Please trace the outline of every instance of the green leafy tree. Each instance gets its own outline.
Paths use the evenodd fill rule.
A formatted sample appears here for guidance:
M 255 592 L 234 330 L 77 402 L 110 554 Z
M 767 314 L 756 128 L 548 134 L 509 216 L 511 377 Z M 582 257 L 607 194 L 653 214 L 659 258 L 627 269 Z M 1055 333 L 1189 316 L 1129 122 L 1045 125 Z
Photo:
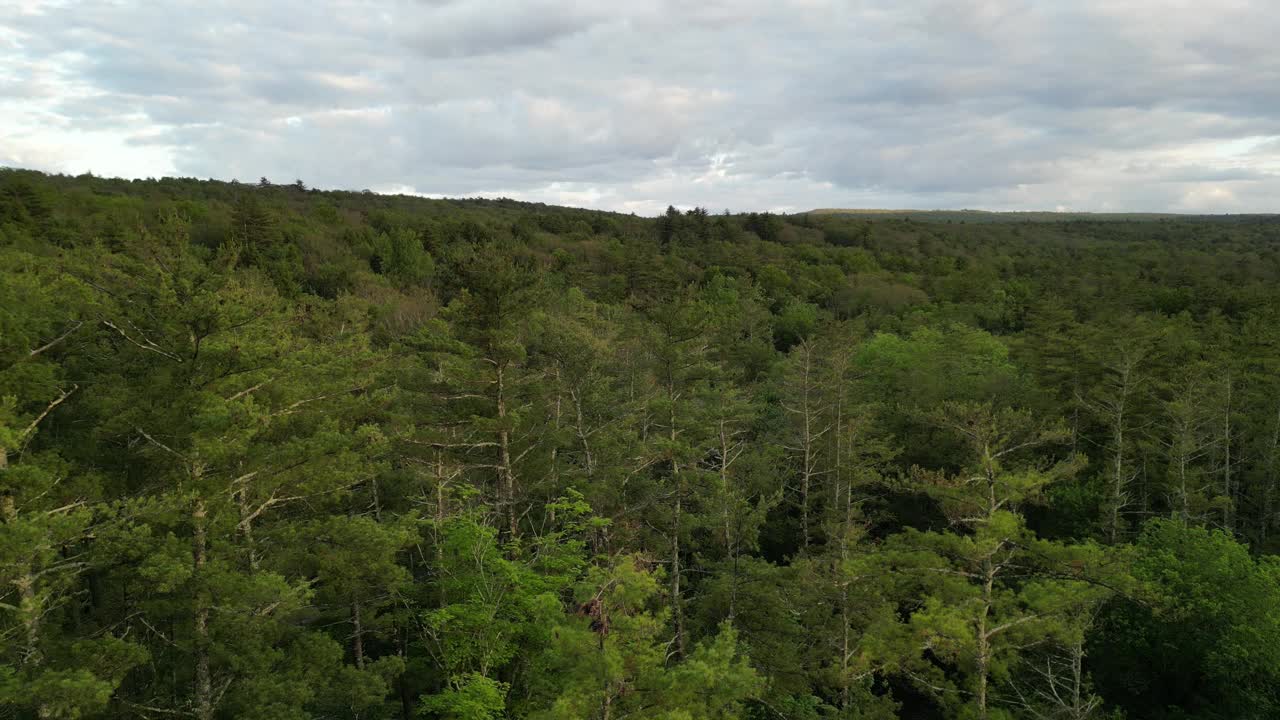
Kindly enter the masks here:
M 1274 557 L 1251 558 L 1248 549 L 1223 532 L 1159 519 L 1146 525 L 1136 544 L 1132 564 L 1139 591 L 1133 601 L 1112 603 L 1092 634 L 1091 672 L 1102 693 L 1131 715 L 1156 718 L 1261 718 L 1274 716 L 1280 704 L 1280 594 Z
M 624 557 L 608 566 L 593 568 L 576 592 L 577 611 L 560 622 L 553 634 L 553 643 L 543 663 L 543 676 L 557 680 L 546 688 L 549 703 L 545 710 L 531 714 L 531 718 L 573 718 L 603 720 L 625 717 L 706 720 L 740 717 L 743 702 L 759 693 L 762 682 L 738 651 L 735 630 L 726 624 L 712 640 L 698 646 L 681 662 L 669 666 L 664 614 L 651 608 L 661 585 L 634 557 Z
M 130 446 L 123 462 L 140 472 L 139 481 L 151 491 L 120 506 L 127 523 L 118 533 L 119 551 L 137 562 L 119 581 L 149 584 L 155 591 L 128 601 L 141 633 L 151 639 L 155 656 L 182 672 L 151 678 L 152 693 L 139 704 L 188 712 L 203 720 L 233 708 L 254 706 L 285 715 L 302 712 L 341 665 L 342 651 L 332 640 L 295 624 L 315 596 L 308 580 L 287 574 L 287 554 L 271 552 L 273 535 L 287 527 L 285 508 L 336 500 L 367 478 L 383 440 L 377 429 L 361 422 L 360 409 L 371 396 L 369 373 L 374 364 L 362 333 L 326 335 L 328 307 L 289 317 L 277 292 L 257 276 L 204 264 L 185 241 L 183 226 L 170 224 L 162 235 L 142 237 L 129 253 L 103 257 L 92 282 L 105 296 L 103 325 L 117 358 L 95 406 L 103 436 L 126 439 Z M 310 650 L 316 653 L 313 664 L 300 661 Z
M 967 533 L 908 531 L 903 538 L 901 569 L 919 577 L 926 593 L 910 617 L 910 625 L 928 656 L 936 661 L 906 671 L 925 687 L 941 692 L 956 717 L 994 718 L 1008 716 L 994 697 L 994 686 L 1007 681 L 1020 648 L 1058 632 L 1059 617 L 1078 605 L 1093 602 L 1095 590 L 1086 580 L 1060 577 L 1069 557 L 1083 566 L 1096 560 L 1089 548 L 1071 548 L 1037 540 L 1018 511 L 1019 505 L 1035 499 L 1049 483 L 1072 474 L 1076 462 L 1069 458 L 1044 469 L 1024 459 L 1028 450 L 1065 440 L 1065 431 L 1040 426 L 1027 413 L 985 405 L 948 404 L 934 417 L 939 424 L 958 435 L 970 449 L 971 459 L 959 476 L 925 473 L 925 490 L 938 501 L 949 520 Z M 955 688 L 939 668 L 953 667 L 963 680 Z
M 694 299 L 679 298 L 660 304 L 648 313 L 646 325 L 641 329 L 652 392 L 648 398 L 647 421 L 653 425 L 642 430 L 648 441 L 649 453 L 644 463 L 658 473 L 659 486 L 651 490 L 663 500 L 655 505 L 655 526 L 668 558 L 675 656 L 682 656 L 687 650 L 688 640 L 685 623 L 684 568 L 688 548 L 684 544 L 691 518 L 689 511 L 706 494 L 699 491 L 707 474 L 698 464 L 711 444 L 712 423 L 706 422 L 706 408 L 699 400 L 706 397 L 701 392 L 718 369 L 708 358 L 704 335 L 709 314 L 704 304 Z
M 1129 513 L 1134 501 L 1133 486 L 1137 480 L 1142 466 L 1138 461 L 1137 436 L 1145 413 L 1143 407 L 1150 397 L 1151 385 L 1147 367 L 1153 352 L 1154 332 L 1147 323 L 1135 322 L 1112 333 L 1107 332 L 1090 341 L 1093 383 L 1077 400 L 1103 425 L 1105 435 L 1106 461 L 1103 477 L 1107 489 L 1103 512 L 1103 522 L 1108 540 L 1114 544 L 1122 538 L 1129 526 Z
M 68 379 L 68 366 L 74 367 L 91 318 L 88 288 L 64 272 L 50 257 L 40 257 L 9 248 L 0 248 L 0 382 L 0 641 L 0 707 L 19 708 L 41 718 L 72 718 L 103 709 L 127 672 L 147 657 L 144 649 L 111 632 L 92 639 L 66 630 L 65 618 L 78 618 L 77 584 L 92 562 L 86 545 L 108 519 L 95 512 L 101 499 L 100 478 L 93 470 L 59 454 L 56 444 L 40 442 L 75 398 L 80 386 Z M 23 188 L 9 187 L 10 199 L 25 213 L 41 214 Z

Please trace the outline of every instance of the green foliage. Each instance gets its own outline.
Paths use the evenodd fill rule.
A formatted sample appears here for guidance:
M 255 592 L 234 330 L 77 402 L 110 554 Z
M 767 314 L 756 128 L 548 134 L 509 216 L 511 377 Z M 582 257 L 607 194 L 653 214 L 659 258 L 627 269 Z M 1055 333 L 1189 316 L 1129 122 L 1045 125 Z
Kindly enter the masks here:
M 1057 635 L 1071 627 L 1061 623 L 1064 617 L 1078 615 L 1105 597 L 1083 571 L 1096 553 L 1088 546 L 1072 547 L 1039 540 L 1027 526 L 1019 507 L 1036 499 L 1048 484 L 1069 477 L 1076 467 L 1070 458 L 1046 469 L 1025 463 L 1025 451 L 1064 440 L 1062 431 L 1038 425 L 1029 413 L 983 405 L 950 403 L 934 415 L 935 422 L 958 436 L 969 451 L 969 460 L 956 475 L 921 473 L 924 492 L 936 498 L 945 516 L 968 533 L 906 531 L 889 545 L 897 555 L 887 555 L 899 572 L 909 573 L 926 593 L 908 621 L 914 647 L 927 648 L 927 655 L 916 656 L 899 644 L 900 660 L 927 690 L 944 692 L 941 698 L 960 717 L 1008 717 L 997 700 L 997 687 L 1013 682 L 1011 672 L 1021 649 L 1060 639 Z M 963 679 L 957 688 L 951 686 L 956 675 Z
M 476 673 L 467 673 L 450 681 L 450 687 L 441 693 L 424 697 L 420 705 L 421 711 L 444 720 L 492 720 L 503 716 L 506 704 L 506 696 L 510 686 Z
M 1275 222 L 1264 218 L 1103 218 L 982 215 L 715 214 L 699 207 L 648 218 L 499 200 L 440 200 L 312 190 L 302 184 L 76 178 L 0 169 L 0 718 L 664 719 L 1271 717 L 1280 712 L 1280 573 L 1274 557 L 1280 520 L 1280 269 Z
M 1160 718 L 1271 717 L 1280 706 L 1280 570 L 1273 558 L 1250 558 L 1247 548 L 1222 532 L 1160 519 L 1147 525 L 1134 548 L 1133 573 L 1138 586 L 1137 602 L 1115 602 L 1097 631 L 1096 677 L 1104 693 L 1132 714 Z M 1158 655 L 1163 659 L 1157 663 L 1137 663 L 1135 659 Z
M 659 587 L 658 579 L 629 556 L 606 568 L 593 568 L 574 594 L 578 607 L 553 632 L 554 639 L 541 666 L 550 703 L 546 711 L 530 715 L 534 718 L 586 718 L 630 716 L 676 720 L 709 720 L 738 717 L 745 701 L 759 694 L 763 682 L 741 654 L 733 626 L 722 626 L 715 636 L 693 650 L 682 662 L 667 666 L 662 613 L 652 610 Z

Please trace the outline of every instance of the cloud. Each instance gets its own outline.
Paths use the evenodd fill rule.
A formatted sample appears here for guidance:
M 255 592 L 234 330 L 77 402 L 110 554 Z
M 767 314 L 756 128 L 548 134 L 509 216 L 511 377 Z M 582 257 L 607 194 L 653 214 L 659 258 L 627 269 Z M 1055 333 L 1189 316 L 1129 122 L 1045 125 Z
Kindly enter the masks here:
M 607 16 L 590 10 L 585 4 L 567 4 L 538 0 L 527 0 L 523 2 L 503 2 L 499 0 L 476 0 L 472 2 L 443 4 L 422 15 L 402 36 L 402 40 L 410 50 L 427 57 L 466 57 L 480 55 L 510 53 L 526 49 L 553 46 L 557 40 L 585 31 L 597 23 L 607 20 Z
M 0 163 L 131 176 L 170 174 L 243 179 L 301 177 L 313 186 L 407 190 L 430 195 L 497 195 L 652 213 L 671 203 L 738 210 L 857 206 L 1017 209 L 1269 211 L 1280 191 L 1280 51 L 1274 43 L 1280 19 L 1262 0 L 1223 0 L 1212 13 L 1184 0 L 980 0 L 901 3 L 884 0 L 713 0 L 694 4 L 662 0 L 611 5 L 568 0 L 313 0 L 144 3 L 143 1 L 29 3 L 0 18 Z

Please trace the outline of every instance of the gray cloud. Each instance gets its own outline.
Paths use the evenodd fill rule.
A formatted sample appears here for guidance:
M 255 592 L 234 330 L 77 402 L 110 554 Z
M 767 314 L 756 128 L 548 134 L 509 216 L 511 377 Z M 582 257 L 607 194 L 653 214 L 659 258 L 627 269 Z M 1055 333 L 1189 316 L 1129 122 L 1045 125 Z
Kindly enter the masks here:
M 511 3 L 498 0 L 477 0 L 469 3 L 446 4 L 427 13 L 401 36 L 409 49 L 427 57 L 444 58 L 506 53 L 523 49 L 553 46 L 557 40 L 583 31 L 608 18 L 579 5 L 558 3 L 542 0 Z
M 123 175 L 166 173 L 211 177 L 303 179 L 312 185 L 447 194 L 498 194 L 651 213 L 671 203 L 736 209 L 859 206 L 1128 210 L 1266 211 L 1280 194 L 1280 55 L 1273 42 L 1280 20 L 1262 0 L 1234 0 L 1207 10 L 1167 0 L 971 0 L 902 4 L 891 0 L 725 0 L 610 4 L 554 0 L 195 2 L 40 3 L 0 18 L 0 69 L 0 116 L 0 162 Z

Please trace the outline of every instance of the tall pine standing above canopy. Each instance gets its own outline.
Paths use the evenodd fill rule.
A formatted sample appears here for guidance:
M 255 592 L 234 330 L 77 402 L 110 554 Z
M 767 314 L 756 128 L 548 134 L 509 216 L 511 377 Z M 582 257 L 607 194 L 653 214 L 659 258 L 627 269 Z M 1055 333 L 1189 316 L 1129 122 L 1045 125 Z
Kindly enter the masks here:
M 1075 607 L 1099 602 L 1099 591 L 1081 576 L 1097 556 L 1092 548 L 1066 546 L 1040 540 L 1027 527 L 1019 507 L 1039 498 L 1048 484 L 1069 478 L 1077 470 L 1077 458 L 1036 457 L 1069 437 L 1064 429 L 1042 426 L 1027 412 L 984 404 L 947 404 L 932 417 L 936 423 L 959 438 L 969 450 L 969 458 L 958 474 L 921 471 L 922 489 L 935 499 L 951 524 L 965 533 L 909 530 L 901 536 L 901 558 L 892 560 L 898 569 L 916 580 L 925 594 L 908 620 L 913 633 L 903 649 L 903 671 L 925 689 L 941 693 L 940 698 L 958 717 L 991 718 L 1010 717 L 997 693 L 1000 686 L 1009 682 L 1021 648 L 1053 638 Z M 962 678 L 954 686 L 948 670 Z

